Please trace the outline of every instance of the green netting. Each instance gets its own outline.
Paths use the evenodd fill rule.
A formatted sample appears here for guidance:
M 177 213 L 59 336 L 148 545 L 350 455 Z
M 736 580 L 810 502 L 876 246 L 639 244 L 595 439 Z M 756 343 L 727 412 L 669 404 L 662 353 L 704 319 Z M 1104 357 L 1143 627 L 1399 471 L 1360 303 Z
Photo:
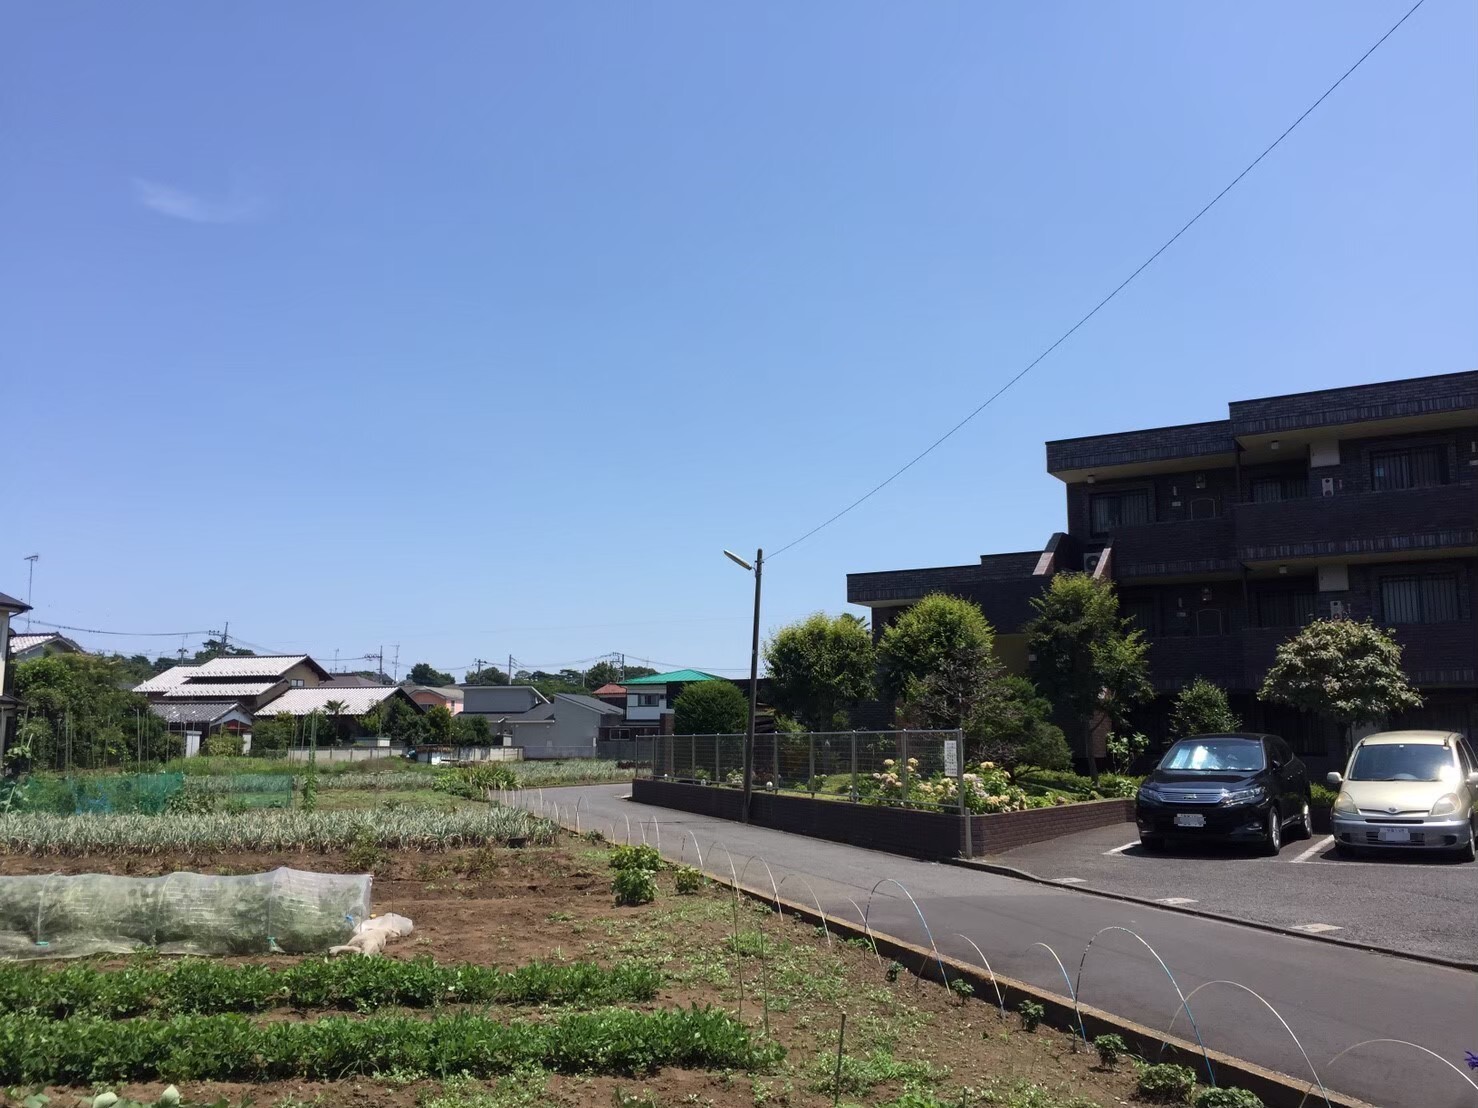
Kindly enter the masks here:
M 369 914 L 371 876 L 326 874 L 280 868 L 265 874 L 232 877 L 180 872 L 157 878 L 132 878 L 101 874 L 0 877 L 0 959 L 65 958 L 153 949 L 165 954 L 228 955 L 267 953 L 317 954 L 346 941 Z
M 47 775 L 33 775 L 16 788 L 12 802 L 13 811 L 43 812 L 62 815 L 93 813 L 121 813 L 158 814 L 163 811 L 170 798 L 184 787 L 184 776 L 176 773 L 55 777 Z

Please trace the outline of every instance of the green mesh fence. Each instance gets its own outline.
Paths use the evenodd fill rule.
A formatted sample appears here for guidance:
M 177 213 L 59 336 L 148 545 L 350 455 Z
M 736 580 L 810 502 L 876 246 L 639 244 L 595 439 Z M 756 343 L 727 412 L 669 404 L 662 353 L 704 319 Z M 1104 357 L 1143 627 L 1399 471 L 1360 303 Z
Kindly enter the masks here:
M 12 811 L 42 812 L 62 815 L 127 813 L 158 814 L 164 810 L 169 800 L 185 786 L 182 774 L 149 774 L 55 777 L 44 775 L 33 776 L 16 786 L 10 804 Z

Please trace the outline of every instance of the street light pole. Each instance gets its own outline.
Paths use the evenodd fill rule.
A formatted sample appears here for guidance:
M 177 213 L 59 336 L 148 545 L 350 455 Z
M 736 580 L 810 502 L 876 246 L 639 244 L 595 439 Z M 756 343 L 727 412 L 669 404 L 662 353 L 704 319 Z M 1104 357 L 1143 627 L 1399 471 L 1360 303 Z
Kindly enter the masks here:
M 759 650 L 762 572 L 763 564 L 763 548 L 757 550 L 753 565 L 725 549 L 725 555 L 743 568 L 753 572 L 755 584 L 750 681 L 744 754 L 743 780 L 742 822 L 749 823 L 753 784 L 756 706 Z

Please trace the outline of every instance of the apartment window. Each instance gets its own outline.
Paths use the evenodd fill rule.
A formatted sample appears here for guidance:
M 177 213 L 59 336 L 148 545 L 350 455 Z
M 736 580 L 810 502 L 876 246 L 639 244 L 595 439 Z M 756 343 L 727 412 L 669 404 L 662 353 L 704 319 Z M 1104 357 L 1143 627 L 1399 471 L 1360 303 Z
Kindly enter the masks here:
M 1201 636 L 1218 636 L 1223 634 L 1223 615 L 1222 610 L 1211 608 L 1197 610 L 1196 617 L 1196 635 Z
M 661 694 L 642 693 L 637 695 L 637 707 L 660 707 L 662 699 Z
M 1272 476 L 1252 478 L 1248 484 L 1249 500 L 1253 503 L 1277 502 L 1305 497 L 1307 493 L 1307 481 L 1305 477 Z
M 1302 626 L 1309 623 L 1315 618 L 1316 596 L 1312 593 L 1284 591 L 1260 593 L 1255 600 L 1255 618 L 1259 627 L 1274 628 Z
M 1442 485 L 1448 482 L 1446 450 L 1439 445 L 1373 452 L 1370 457 L 1371 475 L 1371 488 L 1376 491 L 1407 489 Z
M 1106 534 L 1120 527 L 1147 523 L 1151 522 L 1150 499 L 1148 491 L 1142 490 L 1096 494 L 1091 497 L 1090 504 L 1092 533 L 1097 534 Z
M 1201 497 L 1191 500 L 1191 520 L 1198 520 L 1217 518 L 1218 512 L 1217 500 L 1212 497 Z
M 1457 579 L 1455 574 L 1387 578 L 1381 581 L 1381 597 L 1384 619 L 1387 624 L 1425 624 L 1457 621 L 1460 617 Z

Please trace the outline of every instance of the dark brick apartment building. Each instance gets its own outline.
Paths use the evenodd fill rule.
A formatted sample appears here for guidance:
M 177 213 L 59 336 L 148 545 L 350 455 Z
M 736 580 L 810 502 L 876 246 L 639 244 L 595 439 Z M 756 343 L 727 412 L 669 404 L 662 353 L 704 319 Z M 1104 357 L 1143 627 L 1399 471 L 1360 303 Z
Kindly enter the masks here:
M 1406 726 L 1440 726 L 1478 735 L 1478 625 L 1473 607 L 1478 580 L 1478 371 L 1232 402 L 1224 420 L 1047 442 L 1047 469 L 1066 486 L 1067 526 L 1039 551 L 985 555 L 974 565 L 848 574 L 848 602 L 870 607 L 875 635 L 927 592 L 944 592 L 975 601 L 999 631 L 1001 655 L 1013 669 L 1027 662 L 1022 627 L 1032 614 L 1030 601 L 1056 571 L 1085 570 L 1116 582 L 1124 611 L 1148 633 L 1153 685 L 1162 695 L 1143 712 L 1145 732 L 1164 739 L 1169 697 L 1198 674 L 1224 687 L 1248 727 L 1282 733 L 1311 761 L 1338 754 L 1337 732 L 1331 723 L 1258 702 L 1254 697 L 1280 643 L 1315 617 L 1371 618 L 1395 632 L 1408 676 L 1426 694 L 1426 706 L 1391 723 Z

